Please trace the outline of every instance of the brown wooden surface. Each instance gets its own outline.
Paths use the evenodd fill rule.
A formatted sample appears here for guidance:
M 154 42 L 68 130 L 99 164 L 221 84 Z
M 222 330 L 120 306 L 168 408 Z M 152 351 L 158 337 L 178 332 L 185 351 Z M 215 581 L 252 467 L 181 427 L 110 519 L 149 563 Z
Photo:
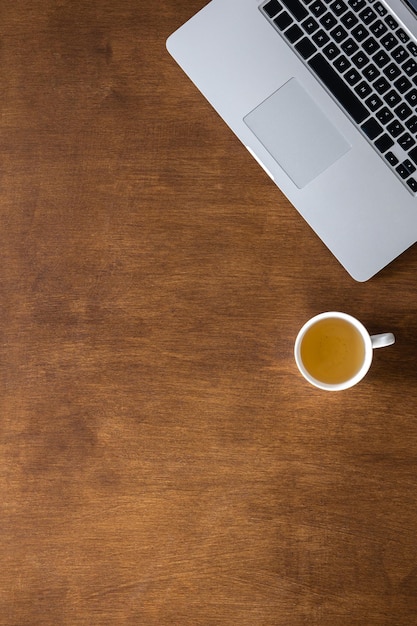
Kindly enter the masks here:
M 412 249 L 367 284 L 352 281 L 175 64 L 165 50 L 165 38 L 203 5 L 200 0 L 166 0 L 161 4 L 130 0 L 2 0 L 0 11 L 0 256 L 1 403 L 0 440 L 0 625 L 11 626 L 141 625 L 146 626 L 411 626 L 417 624 L 417 327 L 416 304 L 417 248 Z M 377 352 L 368 379 L 350 391 L 330 395 L 311 388 L 297 374 L 292 355 L 294 337 L 302 323 L 312 315 L 333 308 L 358 316 L 371 332 L 394 331 L 397 345 Z

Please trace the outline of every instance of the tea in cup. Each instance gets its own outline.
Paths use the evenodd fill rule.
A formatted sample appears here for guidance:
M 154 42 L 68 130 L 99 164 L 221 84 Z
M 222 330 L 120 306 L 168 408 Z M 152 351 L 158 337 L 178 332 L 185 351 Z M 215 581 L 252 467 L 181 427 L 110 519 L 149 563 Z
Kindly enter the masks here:
M 346 389 L 355 385 L 366 375 L 372 362 L 374 348 L 392 345 L 396 341 L 393 333 L 384 333 L 376 335 L 370 335 L 364 326 L 355 318 L 347 314 L 338 312 L 327 312 L 314 316 L 302 327 L 297 336 L 294 349 L 295 359 L 299 370 L 306 380 L 320 389 L 334 391 Z

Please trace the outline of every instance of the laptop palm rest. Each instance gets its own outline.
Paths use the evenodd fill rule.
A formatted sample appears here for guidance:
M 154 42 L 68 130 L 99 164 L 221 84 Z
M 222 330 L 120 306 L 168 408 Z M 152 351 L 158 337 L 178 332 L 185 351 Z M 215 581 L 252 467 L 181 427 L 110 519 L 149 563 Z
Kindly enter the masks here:
M 243 118 L 246 124 L 299 189 L 302 188 L 324 171 L 352 147 L 321 110 L 297 79 L 292 78 Z

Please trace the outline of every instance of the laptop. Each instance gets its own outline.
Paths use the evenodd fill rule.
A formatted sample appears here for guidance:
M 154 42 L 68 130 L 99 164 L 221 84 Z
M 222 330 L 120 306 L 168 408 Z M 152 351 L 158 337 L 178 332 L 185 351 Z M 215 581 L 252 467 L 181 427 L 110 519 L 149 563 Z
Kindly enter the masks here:
M 168 51 L 248 150 L 351 276 L 361 282 L 368 280 L 417 241 L 417 0 L 213 0 L 167 39 Z

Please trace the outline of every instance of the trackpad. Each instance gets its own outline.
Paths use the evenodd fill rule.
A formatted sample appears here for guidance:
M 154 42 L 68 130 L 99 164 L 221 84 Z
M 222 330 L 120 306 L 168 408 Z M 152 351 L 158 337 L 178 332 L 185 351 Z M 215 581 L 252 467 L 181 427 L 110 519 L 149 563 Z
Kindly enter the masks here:
M 299 189 L 302 188 L 348 151 L 351 146 L 296 79 L 292 78 L 245 117 L 244 121 Z

